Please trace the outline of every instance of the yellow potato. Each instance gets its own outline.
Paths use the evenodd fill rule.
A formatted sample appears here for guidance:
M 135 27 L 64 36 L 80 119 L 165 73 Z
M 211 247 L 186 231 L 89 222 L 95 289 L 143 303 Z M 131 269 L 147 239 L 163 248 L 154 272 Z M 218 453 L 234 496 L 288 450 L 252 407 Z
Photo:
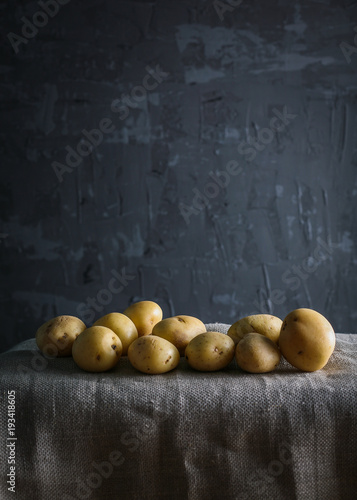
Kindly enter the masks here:
M 225 334 L 216 332 L 209 331 L 198 335 L 191 340 L 187 346 L 185 352 L 185 357 L 189 365 L 193 368 L 200 371 L 216 371 L 224 368 L 233 360 L 235 349 L 235 345 L 233 340 Z
M 138 333 L 135 325 L 130 318 L 123 314 L 114 312 L 106 315 L 98 319 L 92 326 L 104 326 L 110 329 L 118 336 L 122 343 L 123 350 L 121 355 L 126 356 L 129 345 L 138 337 Z
M 334 350 L 336 340 L 335 333 L 331 325 L 325 317 L 312 309 L 300 308 L 289 313 L 284 320 L 281 331 L 279 341 L 279 346 L 283 355 L 290 364 L 301 370 L 310 372 L 318 370 L 325 366 Z
M 281 356 L 279 348 L 275 342 L 265 336 L 258 333 L 247 333 L 237 345 L 235 355 L 238 366 L 245 371 L 252 373 L 265 373 L 274 370 L 280 362 Z
M 162 338 L 152 335 L 140 337 L 129 346 L 128 353 L 129 360 L 133 367 L 144 373 L 151 374 L 159 374 L 164 373 L 176 368 L 180 360 L 180 356 L 178 351 L 174 345 Z
M 280 318 L 267 314 L 256 314 L 258 315 L 253 315 L 242 318 L 233 324 L 228 330 L 228 334 L 234 341 L 237 345 L 246 334 L 254 332 L 258 333 L 272 340 L 273 342 L 278 343 L 282 321 Z
M 158 304 L 154 302 L 150 301 L 140 301 L 129 306 L 123 313 L 131 319 L 135 325 L 137 329 L 139 337 L 151 334 L 153 328 L 158 322 L 162 320 L 163 314 L 162 310 Z
M 181 356 L 184 356 L 186 347 L 191 340 L 200 333 L 206 332 L 206 328 L 203 322 L 194 317 L 185 315 L 180 315 L 164 319 L 156 324 L 151 334 L 158 336 L 167 340 L 176 346 L 179 351 Z
M 82 331 L 86 329 L 86 325 L 79 318 L 66 315 L 62 315 L 51 319 L 42 325 L 36 332 L 36 343 L 41 352 L 50 356 L 58 357 L 71 356 L 73 343 L 76 338 Z
M 81 333 L 77 338 L 73 344 L 72 355 L 75 362 L 81 369 L 91 372 L 103 372 L 109 370 L 115 366 L 118 362 L 122 352 L 122 344 L 118 336 L 110 329 L 103 326 L 92 326 Z

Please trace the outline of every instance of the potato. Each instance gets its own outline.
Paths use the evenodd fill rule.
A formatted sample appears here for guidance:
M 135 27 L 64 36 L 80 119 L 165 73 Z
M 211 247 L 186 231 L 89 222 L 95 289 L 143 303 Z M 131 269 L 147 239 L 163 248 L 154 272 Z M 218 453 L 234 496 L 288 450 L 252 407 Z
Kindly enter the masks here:
M 278 343 L 282 321 L 280 318 L 267 314 L 256 314 L 258 315 L 253 315 L 242 318 L 233 324 L 228 330 L 228 334 L 234 341 L 236 345 L 246 334 L 254 332 L 258 333 L 272 340 L 273 342 Z
M 118 336 L 109 328 L 102 326 L 93 326 L 83 331 L 78 337 L 73 344 L 72 355 L 75 362 L 79 367 L 88 372 L 103 372 L 109 370 L 115 366 L 118 362 L 122 352 L 122 344 Z
M 318 370 L 325 366 L 334 350 L 336 340 L 335 333 L 331 325 L 325 317 L 316 311 L 305 308 L 300 308 L 289 313 L 284 320 L 281 331 L 279 341 L 279 346 L 283 355 L 290 364 L 301 370 L 310 372 Z
M 275 342 L 265 336 L 255 332 L 246 334 L 243 338 L 237 345 L 235 355 L 238 366 L 245 371 L 252 373 L 265 373 L 274 370 L 278 365 L 281 358 L 281 354 L 279 348 Z
M 127 351 L 130 344 L 138 337 L 138 333 L 135 325 L 130 318 L 123 314 L 114 312 L 106 315 L 98 319 L 92 326 L 104 326 L 110 329 L 118 336 L 121 341 L 123 350 L 122 351 L 122 356 L 127 355 Z
M 176 346 L 181 356 L 184 356 L 186 347 L 191 340 L 198 334 L 206 332 L 206 328 L 203 322 L 194 317 L 185 315 L 179 315 L 162 320 L 154 326 L 152 333 L 155 335 L 167 340 Z
M 122 313 L 131 319 L 135 325 L 137 329 L 139 337 L 151 334 L 153 328 L 158 322 L 162 320 L 163 314 L 162 310 L 158 304 L 154 302 L 150 301 L 140 301 L 130 306 Z
M 39 349 L 47 355 L 60 357 L 71 356 L 73 343 L 76 338 L 82 331 L 86 329 L 86 325 L 77 317 L 65 315 L 61 315 L 51 319 L 42 325 L 36 332 L 36 342 Z
M 231 362 L 234 356 L 235 348 L 234 340 L 222 333 L 209 331 L 195 336 L 188 344 L 185 351 L 185 357 L 189 365 L 193 368 L 200 371 L 216 371 L 224 368 Z
M 165 339 L 152 335 L 140 337 L 129 346 L 128 353 L 129 360 L 133 367 L 144 373 L 151 374 L 159 374 L 164 373 L 176 368 L 180 360 L 180 356 L 176 347 Z

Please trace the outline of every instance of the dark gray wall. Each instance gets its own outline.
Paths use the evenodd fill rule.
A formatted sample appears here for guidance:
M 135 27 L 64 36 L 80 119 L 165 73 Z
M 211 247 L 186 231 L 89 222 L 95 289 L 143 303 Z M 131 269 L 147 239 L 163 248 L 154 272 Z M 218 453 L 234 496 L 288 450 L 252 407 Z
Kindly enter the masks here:
M 325 314 L 337 331 L 353 331 L 356 318 L 356 257 L 357 65 L 357 4 L 351 0 L 291 2 L 287 0 L 265 2 L 211 1 L 133 1 L 63 0 L 58 13 L 46 21 L 37 2 L 8 2 L 1 4 L 2 61 L 1 66 L 1 272 L 1 349 L 33 335 L 40 324 L 56 314 L 78 314 L 88 322 L 106 312 L 123 310 L 131 301 L 144 298 L 159 301 L 166 315 L 191 313 L 208 322 L 217 320 L 229 323 L 248 313 L 269 311 L 282 317 L 296 307 L 311 307 Z M 89 154 L 82 133 L 101 126 L 107 128 Z M 71 160 L 78 166 L 66 166 L 66 147 L 79 147 L 84 155 Z M 26 19 L 45 25 L 35 33 Z M 281 113 L 285 123 L 272 119 Z M 160 67 L 155 79 L 149 73 Z

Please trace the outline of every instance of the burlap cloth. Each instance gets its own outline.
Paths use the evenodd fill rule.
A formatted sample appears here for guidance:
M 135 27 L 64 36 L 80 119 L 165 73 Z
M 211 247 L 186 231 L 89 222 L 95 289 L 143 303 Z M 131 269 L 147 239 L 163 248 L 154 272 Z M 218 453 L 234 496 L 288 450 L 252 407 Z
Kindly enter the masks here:
M 34 340 L 25 341 L 0 356 L 1 394 L 1 499 L 13 498 L 28 500 L 77 499 L 126 500 L 210 500 L 231 499 L 332 500 L 357 498 L 357 335 L 338 334 L 335 352 L 324 370 L 313 373 L 300 373 L 283 360 L 277 371 L 266 375 L 252 375 L 240 371 L 234 361 L 223 371 L 212 373 L 199 373 L 190 369 L 182 358 L 178 368 L 168 374 L 149 376 L 135 371 L 124 357 L 112 372 L 97 374 L 86 373 L 78 369 L 71 358 L 47 360 L 37 351 Z M 7 418 L 8 390 L 16 390 L 16 494 L 7 491 L 6 475 L 9 471 L 7 441 L 8 435 Z M 208 325 L 208 329 L 226 332 L 227 325 Z

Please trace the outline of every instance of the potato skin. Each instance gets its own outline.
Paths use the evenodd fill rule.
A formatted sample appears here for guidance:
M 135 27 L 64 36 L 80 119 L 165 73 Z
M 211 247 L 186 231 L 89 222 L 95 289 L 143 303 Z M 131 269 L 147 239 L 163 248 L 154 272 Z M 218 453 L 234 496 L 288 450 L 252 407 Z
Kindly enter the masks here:
M 178 351 L 175 346 L 163 338 L 152 335 L 140 337 L 130 344 L 128 351 L 128 358 L 133 367 L 142 372 L 148 374 L 161 374 L 172 370 L 177 367 L 180 360 L 180 356 Z
M 236 345 L 235 357 L 238 365 L 241 369 L 250 373 L 266 373 L 275 369 L 278 365 L 281 358 L 281 354 L 279 348 L 275 342 L 265 336 L 255 332 L 253 332 L 245 335 L 243 339 Z
M 123 350 L 122 351 L 122 356 L 126 356 L 129 345 L 138 337 L 138 333 L 135 325 L 129 317 L 120 313 L 114 312 L 106 315 L 98 319 L 92 326 L 102 326 L 106 327 L 110 329 L 118 336 L 121 341 Z
M 235 351 L 235 345 L 233 340 L 223 333 L 210 331 L 197 335 L 190 341 L 185 350 L 185 357 L 189 365 L 196 370 L 201 371 L 216 371 L 225 368 L 233 359 Z
M 258 315 L 253 315 L 242 318 L 233 324 L 229 329 L 227 333 L 234 341 L 236 345 L 246 334 L 254 332 L 258 333 L 272 340 L 273 342 L 278 343 L 282 322 L 281 318 L 267 314 L 256 314 Z
M 67 315 L 61 315 L 51 319 L 40 326 L 36 333 L 36 343 L 41 352 L 54 357 L 60 357 L 71 356 L 73 343 L 76 338 L 86 327 L 83 321 L 76 317 Z
M 279 340 L 279 344 L 282 354 L 289 363 L 300 370 L 310 372 L 318 370 L 325 366 L 334 350 L 336 341 L 335 333 L 332 326 L 324 316 L 316 311 L 306 308 L 301 308 L 290 312 L 283 321 Z
M 72 353 L 73 358 L 76 364 L 82 369 L 89 372 L 103 372 L 109 370 L 115 366 L 118 362 L 122 352 L 122 344 L 118 336 L 111 330 L 103 326 L 92 326 L 81 333 L 77 338 L 73 344 Z
M 156 303 L 152 301 L 140 301 L 133 304 L 122 313 L 131 319 L 135 325 L 137 329 L 139 337 L 148 335 L 152 333 L 153 328 L 158 322 L 162 320 L 163 314 L 161 307 Z
M 156 324 L 152 331 L 153 335 L 158 336 L 167 340 L 176 346 L 181 356 L 185 356 L 185 350 L 190 341 L 199 334 L 206 332 L 206 328 L 203 322 L 197 318 L 185 315 L 178 315 L 170 318 L 166 318 Z

